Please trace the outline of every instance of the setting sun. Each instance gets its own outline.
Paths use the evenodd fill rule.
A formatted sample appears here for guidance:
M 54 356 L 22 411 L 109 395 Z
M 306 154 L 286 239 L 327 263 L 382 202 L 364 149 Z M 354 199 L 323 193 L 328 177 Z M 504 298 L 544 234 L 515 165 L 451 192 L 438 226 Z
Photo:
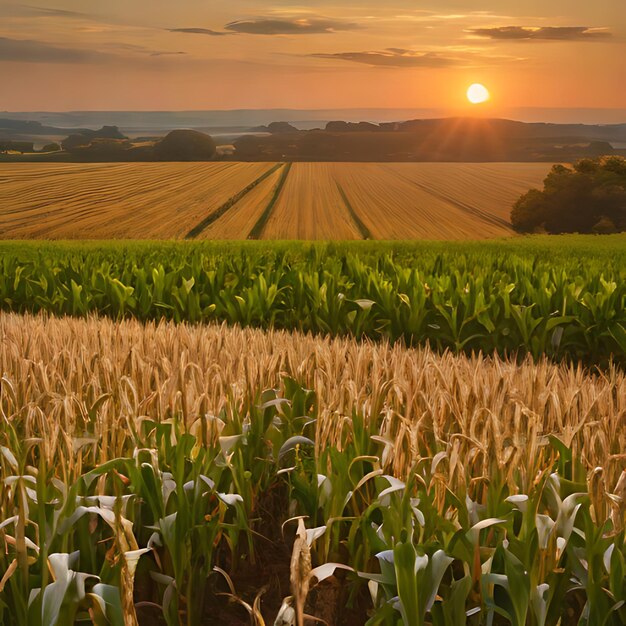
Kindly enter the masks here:
M 477 104 L 486 102 L 490 98 L 490 94 L 488 90 L 484 85 L 477 83 L 470 85 L 467 91 L 467 98 L 471 104 Z

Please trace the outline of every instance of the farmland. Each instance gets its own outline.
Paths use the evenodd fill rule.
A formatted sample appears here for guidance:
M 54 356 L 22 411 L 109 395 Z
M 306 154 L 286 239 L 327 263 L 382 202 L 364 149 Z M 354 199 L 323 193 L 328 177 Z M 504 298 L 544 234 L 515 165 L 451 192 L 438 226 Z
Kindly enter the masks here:
M 88 238 L 182 238 L 194 225 L 272 168 L 270 164 L 171 164 L 111 164 L 10 166 L 2 167 L 0 181 L 0 230 L 5 238 L 81 239 Z
M 0 241 L 0 622 L 5 626 L 55 626 L 89 621 L 97 626 L 304 625 L 306 615 L 340 626 L 622 626 L 626 621 L 626 374 L 626 236 L 516 237 L 472 242 L 65 241 Z M 180 236 L 202 239 L 223 226 L 225 235 L 241 219 L 259 240 L 275 230 L 274 211 L 287 218 L 281 196 L 291 181 L 312 186 L 312 169 L 271 163 L 266 169 L 247 171 L 246 187 L 216 204 L 190 228 L 178 225 Z M 350 197 L 342 217 L 360 233 L 377 225 L 359 220 Z M 342 201 L 358 188 L 343 182 L 336 187 Z M 320 196 L 334 198 L 328 171 Z M 426 188 L 433 175 L 418 180 Z
M 179 239 L 183 238 L 218 239 L 401 239 L 483 239 L 513 234 L 507 219 L 513 202 L 531 186 L 539 186 L 549 169 L 549 164 L 525 163 L 454 164 L 450 163 L 303 163 L 227 163 L 2 164 L 0 168 L 0 237 L 6 239 L 26 238 L 57 239 Z
M 580 368 L 527 359 L 520 363 L 480 356 L 466 357 L 344 339 L 317 338 L 294 333 L 172 323 L 57 318 L 1 313 L 0 317 L 2 385 L 0 392 L 1 533 L 5 548 L 0 553 L 0 620 L 4 624 L 68 624 L 83 616 L 98 624 L 272 624 L 278 612 L 287 624 L 301 612 L 349 624 L 493 624 L 569 626 L 580 623 L 624 624 L 624 523 L 625 519 L 626 377 L 614 367 L 596 376 Z
M 2 243 L 0 295 L 3 310 L 78 315 L 98 314 L 147 320 L 165 318 L 177 321 L 213 322 L 298 330 L 315 333 L 401 340 L 411 345 L 428 344 L 439 350 L 498 352 L 502 354 L 529 353 L 592 363 L 623 362 L 626 352 L 626 248 L 623 234 L 599 238 L 574 237 L 507 240 L 481 243 L 445 243 L 387 244 L 368 242 L 333 244 L 267 244 L 262 242 L 66 243 Z

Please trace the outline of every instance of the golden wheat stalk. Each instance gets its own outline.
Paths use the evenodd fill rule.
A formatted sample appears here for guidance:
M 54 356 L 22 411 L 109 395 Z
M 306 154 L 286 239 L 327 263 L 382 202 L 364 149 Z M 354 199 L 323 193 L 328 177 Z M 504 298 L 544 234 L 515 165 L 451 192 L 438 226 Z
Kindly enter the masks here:
M 437 467 L 437 479 L 452 489 L 470 472 L 473 477 L 487 476 L 494 462 L 510 477 L 517 473 L 516 485 L 530 489 L 539 472 L 551 463 L 551 452 L 545 438 L 555 434 L 579 456 L 589 470 L 601 466 L 607 492 L 613 492 L 624 467 L 626 443 L 626 375 L 615 368 L 596 375 L 583 368 L 527 359 L 520 364 L 495 357 L 438 355 L 427 349 L 407 349 L 399 345 L 315 337 L 294 333 L 227 327 L 98 319 L 51 318 L 44 316 L 0 314 L 0 368 L 3 378 L 0 400 L 1 413 L 19 424 L 24 436 L 42 438 L 41 447 L 50 463 L 75 458 L 67 468 L 69 481 L 80 474 L 82 461 L 95 464 L 129 453 L 131 432 L 137 432 L 143 419 L 164 420 L 178 415 L 191 428 L 201 418 L 208 438 L 220 435 L 214 420 L 229 399 L 243 407 L 251 391 L 280 387 L 283 376 L 291 376 L 318 394 L 317 446 L 339 445 L 352 434 L 352 412 L 360 413 L 394 452 L 383 456 L 385 470 L 403 476 L 430 451 L 447 450 L 446 460 Z

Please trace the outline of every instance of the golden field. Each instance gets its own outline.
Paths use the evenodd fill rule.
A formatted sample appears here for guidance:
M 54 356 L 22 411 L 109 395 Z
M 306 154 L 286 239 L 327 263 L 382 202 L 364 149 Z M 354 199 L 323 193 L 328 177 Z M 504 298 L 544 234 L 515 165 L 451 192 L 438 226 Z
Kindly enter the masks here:
M 259 239 L 480 239 L 513 234 L 507 219 L 513 202 L 531 187 L 540 186 L 550 166 L 544 163 L 488 163 L 484 164 L 438 163 L 295 163 L 285 172 L 286 164 L 223 162 L 219 163 L 3 164 L 0 168 L 0 239 L 34 238 L 57 239 L 171 238 L 248 239 L 265 213 Z
M 98 442 L 95 465 L 125 454 L 129 439 L 144 419 L 163 421 L 178 415 L 190 428 L 203 416 L 216 415 L 229 406 L 245 406 L 256 390 L 278 388 L 287 376 L 317 392 L 319 417 L 316 424 L 316 445 L 322 448 L 337 444 L 352 431 L 354 412 L 363 415 L 383 441 L 392 443 L 393 454 L 382 454 L 386 470 L 404 477 L 424 450 L 435 444 L 447 448 L 450 461 L 445 482 L 452 489 L 466 481 L 466 471 L 475 477 L 487 477 L 494 458 L 507 478 L 520 471 L 529 490 L 538 473 L 551 464 L 554 452 L 548 444 L 548 435 L 558 436 L 588 468 L 603 466 L 608 486 L 615 486 L 624 467 L 626 444 L 626 375 L 615 368 L 594 376 L 579 366 L 557 365 L 546 360 L 514 362 L 495 357 L 439 355 L 426 348 L 408 349 L 400 345 L 214 325 L 113 321 L 106 318 L 74 319 L 1 313 L 0 318 L 0 369 L 3 373 L 0 401 L 3 411 L 24 423 L 26 437 L 42 437 L 52 459 L 59 446 L 72 445 L 72 440 L 88 430 Z
M 387 608 L 378 588 L 362 588 L 356 609 L 347 611 L 346 598 L 361 580 L 379 577 L 380 546 L 389 546 L 407 528 L 422 545 L 444 546 L 422 560 L 447 558 L 437 579 L 427 570 L 423 582 L 438 591 L 437 603 L 447 607 L 449 585 L 465 580 L 454 623 L 478 626 L 492 622 L 465 618 L 493 602 L 494 555 L 514 545 L 529 546 L 528 569 L 522 574 L 555 591 L 556 624 L 574 626 L 590 595 L 580 580 L 593 565 L 598 586 L 624 588 L 613 562 L 622 558 L 626 508 L 626 375 L 615 367 L 593 373 L 579 365 L 557 365 L 544 359 L 518 362 L 483 356 L 459 356 L 381 343 L 221 326 L 1 314 L 0 319 L 0 471 L 0 516 L 5 547 L 0 555 L 0 620 L 1 624 L 74 624 L 74 617 L 46 620 L 50 598 L 68 598 L 66 612 L 90 616 L 103 608 L 117 619 L 92 623 L 137 626 L 144 624 L 277 624 L 302 626 L 305 612 L 326 624 L 363 624 Z M 419 608 L 394 623 L 436 625 L 443 622 L 413 618 L 440 609 Z M 67 561 L 69 578 L 88 581 L 75 592 L 57 591 Z M 395 595 L 404 577 L 415 571 L 414 556 L 389 582 Z M 43 610 L 20 600 L 42 595 Z M 593 540 L 609 547 L 592 560 Z M 464 539 L 469 548 L 452 556 L 455 541 Z M 531 604 L 517 588 L 509 595 Z M 536 540 L 525 541 L 528 525 Z M 625 623 L 618 614 L 611 626 Z

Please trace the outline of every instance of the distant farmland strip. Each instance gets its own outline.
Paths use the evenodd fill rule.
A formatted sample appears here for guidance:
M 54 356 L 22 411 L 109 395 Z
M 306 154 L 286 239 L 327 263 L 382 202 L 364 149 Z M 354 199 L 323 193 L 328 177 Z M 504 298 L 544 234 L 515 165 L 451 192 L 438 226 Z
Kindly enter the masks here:
M 227 211 L 217 220 L 205 228 L 195 240 L 207 240 L 216 239 L 220 240 L 237 239 L 245 239 L 264 211 L 282 175 L 282 167 L 276 170 Z
M 398 164 L 386 164 L 387 169 L 394 171 L 404 179 L 413 181 L 428 188 L 428 190 L 444 196 L 449 202 L 467 204 L 489 214 L 500 218 L 509 223 L 511 206 L 518 197 L 532 187 L 541 187 L 543 179 L 547 173 L 549 166 L 536 163 L 481 163 L 465 164 L 461 163 L 415 164 Z
M 351 216 L 357 227 L 361 233 L 363 239 L 372 239 L 371 233 L 367 227 L 363 222 L 355 211 L 345 193 L 343 189 L 339 183 L 337 183 L 337 187 L 342 198 Z
M 260 239 L 266 224 L 284 186 L 293 163 L 288 163 L 282 171 L 280 179 L 268 204 L 263 213 L 250 232 L 247 239 Z
M 210 225 L 222 216 L 232 207 L 242 199 L 247 194 L 258 185 L 280 168 L 284 164 L 278 163 L 228 200 L 216 210 L 211 213 L 194 227 L 186 234 L 185 239 L 191 239 L 196 237 L 206 229 Z
M 277 163 L 195 162 L 183 163 L 46 164 L 38 163 L 0 163 L 0 239 L 246 239 L 348 240 L 353 239 L 427 239 L 450 240 L 484 239 L 513 235 L 509 220 L 512 203 L 531 187 L 540 187 L 551 166 L 545 163 L 296 163 L 286 166 Z
M 58 168 L 50 177 L 46 164 L 0 164 L 0 237 L 50 239 L 71 238 L 107 239 L 122 238 L 181 238 L 212 209 L 217 208 L 268 170 L 274 164 L 206 163 L 129 163 L 95 167 L 83 165 L 68 166 L 64 175 L 58 175 Z M 16 166 L 30 173 L 26 179 Z

